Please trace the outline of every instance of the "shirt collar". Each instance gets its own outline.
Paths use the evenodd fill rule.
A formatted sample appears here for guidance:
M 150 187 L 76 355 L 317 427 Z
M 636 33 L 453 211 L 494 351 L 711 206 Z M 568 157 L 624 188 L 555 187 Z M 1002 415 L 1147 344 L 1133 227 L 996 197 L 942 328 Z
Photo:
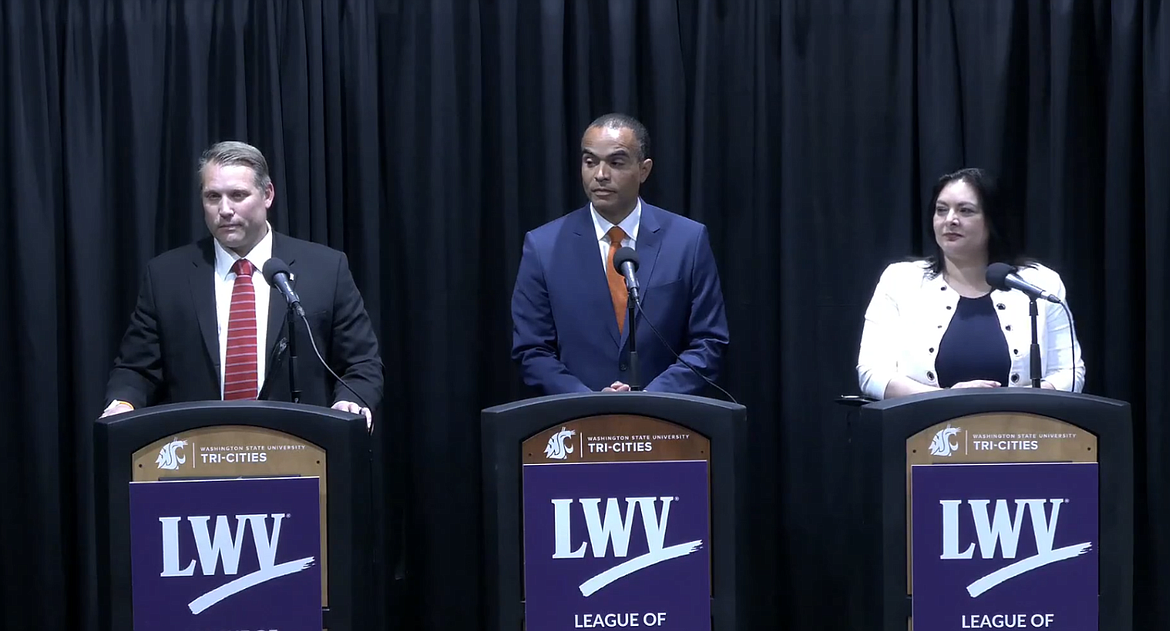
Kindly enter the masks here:
M 273 232 L 271 224 L 266 222 L 267 231 L 265 235 L 245 257 L 241 257 L 234 252 L 223 247 L 218 240 L 213 238 L 213 242 L 215 253 L 215 271 L 218 277 L 225 278 L 230 274 L 233 266 L 238 259 L 245 258 L 258 270 L 262 270 L 263 266 L 272 256 Z
M 639 197 L 633 211 L 618 225 L 632 241 L 637 242 L 637 234 L 640 223 L 640 217 L 642 209 L 642 203 Z M 614 225 L 600 215 L 590 202 L 589 208 L 595 228 L 596 234 L 599 241 L 603 239 Z

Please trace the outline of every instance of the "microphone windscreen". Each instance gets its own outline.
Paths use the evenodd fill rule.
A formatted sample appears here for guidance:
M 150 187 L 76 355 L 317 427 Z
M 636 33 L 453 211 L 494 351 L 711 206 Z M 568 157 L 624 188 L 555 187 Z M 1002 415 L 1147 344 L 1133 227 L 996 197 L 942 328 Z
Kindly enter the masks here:
M 637 252 L 633 249 L 629 247 L 622 247 L 615 253 L 613 263 L 615 268 L 619 274 L 623 273 L 622 267 L 624 263 L 628 262 L 632 264 L 634 271 L 637 271 L 639 262 Z
M 1007 264 L 1001 262 L 997 262 L 988 266 L 985 277 L 986 282 L 993 288 L 1006 291 L 1010 288 L 1006 285 L 1006 280 L 1009 275 L 1015 273 L 1015 268 Z
M 281 259 L 272 257 L 263 265 L 262 272 L 266 280 L 271 286 L 275 286 L 275 279 L 276 275 L 282 273 L 289 277 L 291 274 L 288 265 Z

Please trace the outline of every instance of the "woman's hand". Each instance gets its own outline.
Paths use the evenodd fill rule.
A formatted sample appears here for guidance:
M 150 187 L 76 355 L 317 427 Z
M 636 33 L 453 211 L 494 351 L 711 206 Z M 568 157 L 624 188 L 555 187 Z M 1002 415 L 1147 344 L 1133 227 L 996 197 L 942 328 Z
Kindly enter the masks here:
M 955 384 L 952 388 L 992 388 L 1001 386 L 1000 382 L 988 380 L 973 380 L 969 381 L 961 382 Z

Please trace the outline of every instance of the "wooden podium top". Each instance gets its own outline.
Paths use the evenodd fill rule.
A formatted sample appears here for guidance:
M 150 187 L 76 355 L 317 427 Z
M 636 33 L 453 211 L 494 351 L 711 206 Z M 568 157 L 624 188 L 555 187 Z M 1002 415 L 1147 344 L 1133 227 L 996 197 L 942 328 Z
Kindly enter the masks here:
M 912 465 L 952 463 L 958 464 L 979 463 L 1075 462 L 1097 462 L 1097 436 L 1060 420 L 1034 414 L 1014 413 L 987 413 L 960 417 L 937 424 L 912 436 L 906 441 L 907 473 Z
M 640 462 L 694 460 L 710 461 L 710 439 L 691 430 L 657 418 L 635 415 L 615 414 L 584 417 L 560 424 L 531 436 L 522 443 L 522 464 L 552 464 L 618 462 Z

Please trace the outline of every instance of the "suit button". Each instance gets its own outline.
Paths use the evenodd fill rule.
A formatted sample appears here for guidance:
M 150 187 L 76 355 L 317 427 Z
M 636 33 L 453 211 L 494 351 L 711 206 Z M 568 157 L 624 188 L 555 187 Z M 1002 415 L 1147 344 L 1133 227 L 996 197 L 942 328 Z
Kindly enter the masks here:
M 620 371 L 625 371 L 628 369 L 628 365 L 626 363 L 622 363 L 618 366 Z
M 1015 373 L 1011 375 L 1010 379 L 1012 383 L 1018 383 L 1019 381 L 1019 373 Z

